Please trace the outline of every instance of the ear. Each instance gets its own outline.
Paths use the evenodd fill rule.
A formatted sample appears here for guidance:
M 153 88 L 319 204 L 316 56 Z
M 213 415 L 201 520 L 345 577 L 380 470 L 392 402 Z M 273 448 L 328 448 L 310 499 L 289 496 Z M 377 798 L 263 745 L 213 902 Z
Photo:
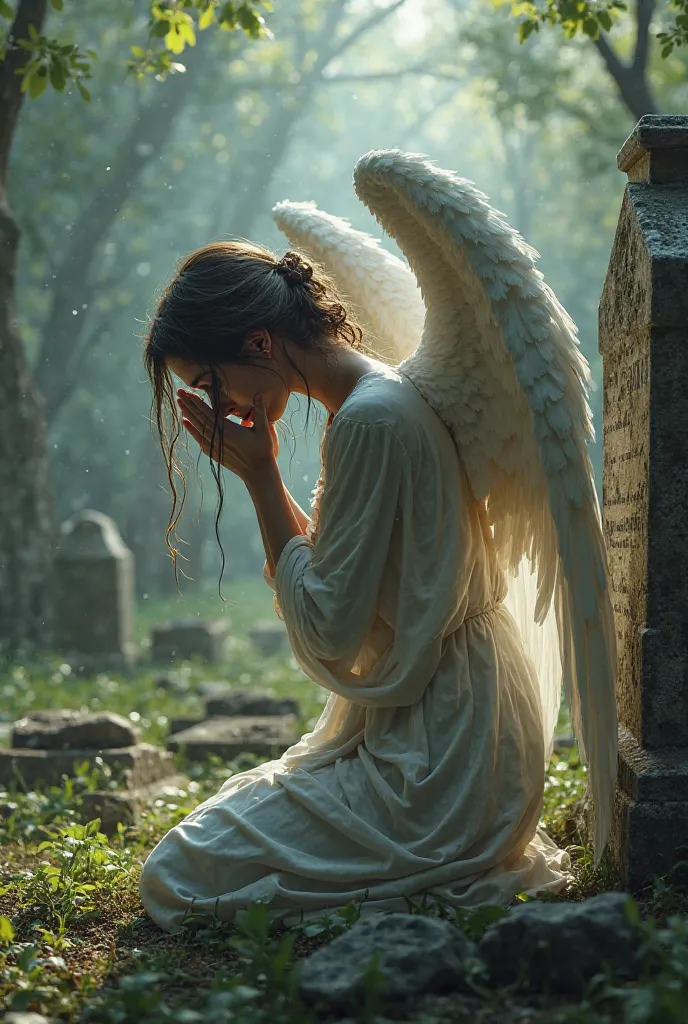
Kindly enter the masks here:
M 261 355 L 268 358 L 271 355 L 273 344 L 271 336 L 267 329 L 262 328 L 253 330 L 246 335 L 242 349 L 242 355 Z

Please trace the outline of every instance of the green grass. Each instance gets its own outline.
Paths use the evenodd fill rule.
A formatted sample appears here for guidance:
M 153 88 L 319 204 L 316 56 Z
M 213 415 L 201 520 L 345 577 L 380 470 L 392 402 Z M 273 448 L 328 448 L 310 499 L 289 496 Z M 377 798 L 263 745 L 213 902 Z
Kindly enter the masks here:
M 296 973 L 300 959 L 347 928 L 357 919 L 359 908 L 353 905 L 302 927 L 287 930 L 270 924 L 265 906 L 250 906 L 230 927 L 205 918 L 177 937 L 161 933 L 146 917 L 136 891 L 140 867 L 156 840 L 233 774 L 251 766 L 256 760 L 247 755 L 234 762 L 187 766 L 188 786 L 148 807 L 138 825 L 107 839 L 96 824 L 79 822 L 83 793 L 109 784 L 105 768 L 81 765 L 74 779 L 65 779 L 61 786 L 26 792 L 20 785 L 0 795 L 0 1010 L 43 1012 L 55 1021 L 78 1021 L 82 1024 L 194 1024 L 209 1020 L 219 1024 L 310 1024 L 331 1019 L 303 1005 L 297 993 Z M 232 625 L 226 663 L 216 666 L 188 662 L 175 667 L 165 688 L 158 686 L 160 670 L 143 664 L 132 674 L 103 673 L 89 678 L 75 676 L 59 657 L 39 656 L 0 668 L 0 696 L 8 721 L 36 708 L 67 707 L 116 710 L 138 724 L 144 739 L 163 744 L 171 715 L 202 710 L 197 684 L 207 679 L 222 679 L 243 687 L 257 687 L 300 699 L 304 729 L 320 714 L 326 694 L 304 677 L 289 654 L 261 658 L 245 636 L 250 622 L 273 615 L 270 594 L 260 580 L 229 587 L 226 610 L 211 592 L 144 606 L 138 614 L 139 637 L 144 637 L 153 623 L 169 618 L 228 616 Z M 657 969 L 636 985 L 620 985 L 602 978 L 580 1001 L 534 995 L 525 990 L 487 991 L 477 977 L 473 989 L 447 999 L 426 999 L 407 1005 L 405 1019 L 425 1024 L 680 1024 L 688 1020 L 688 902 L 683 889 L 659 878 L 637 902 L 644 944 Z M 557 843 L 570 851 L 574 867 L 572 883 L 560 899 L 576 900 L 620 884 L 608 860 L 595 871 L 589 846 L 578 828 L 575 807 L 585 794 L 586 776 L 574 749 L 554 755 L 547 777 L 542 822 Z M 460 912 L 419 904 L 412 911 L 445 916 L 475 940 L 501 911 L 492 907 Z M 400 1019 L 383 1003 L 373 970 L 358 1020 L 374 1024 Z

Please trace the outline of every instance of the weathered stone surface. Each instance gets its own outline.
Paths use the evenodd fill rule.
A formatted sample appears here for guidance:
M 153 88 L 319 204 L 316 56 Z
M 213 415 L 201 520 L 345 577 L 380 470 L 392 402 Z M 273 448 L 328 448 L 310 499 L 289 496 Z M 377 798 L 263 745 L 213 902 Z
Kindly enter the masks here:
M 301 966 L 299 981 L 302 996 L 310 1002 L 341 1010 L 354 1009 L 364 1003 L 367 971 L 373 957 L 378 957 L 377 968 L 381 975 L 380 994 L 391 1001 L 402 1001 L 416 995 L 452 991 L 460 988 L 474 953 L 474 946 L 457 928 L 447 922 L 418 915 L 390 914 L 366 918 L 356 924 L 352 928 L 312 954 Z
M 627 915 L 628 895 L 623 893 L 604 893 L 580 903 L 534 901 L 512 909 L 507 916 L 489 926 L 478 948 L 478 955 L 486 965 L 491 982 L 496 985 L 509 985 L 519 981 L 529 987 L 564 993 L 579 993 L 593 976 L 608 969 L 618 977 L 633 977 L 638 969 L 636 958 L 640 940 Z
M 85 714 L 68 709 L 59 709 L 33 712 L 29 716 L 14 723 L 11 738 L 11 745 L 16 748 L 52 750 L 98 750 L 107 748 L 130 747 L 138 742 L 139 733 L 125 717 L 111 712 Z
M 132 747 L 98 751 L 88 750 L 57 751 L 10 748 L 0 750 L 0 784 L 8 785 L 22 779 L 26 785 L 59 785 L 63 775 L 70 777 L 74 775 L 74 765 L 86 761 L 95 767 L 95 757 L 99 756 L 112 770 L 115 777 L 120 780 L 125 788 L 136 788 L 147 785 L 174 773 L 173 757 L 169 753 L 149 744 L 140 744 Z
M 49 1019 L 42 1014 L 31 1012 L 11 1012 L 3 1018 L 7 1024 L 50 1024 Z
M 169 735 L 175 734 L 206 721 L 208 715 L 187 715 L 183 714 L 170 717 L 169 723 Z
M 130 666 L 136 658 L 133 623 L 134 595 L 132 554 L 124 544 L 114 521 L 102 513 L 86 509 L 64 524 L 55 563 L 55 631 L 56 645 L 75 669 L 90 670 L 98 668 Z
M 184 789 L 189 780 L 182 774 L 168 776 L 147 786 L 142 786 L 135 789 L 108 791 L 103 790 L 93 791 L 83 794 L 81 816 L 83 823 L 97 818 L 101 819 L 101 831 L 108 836 L 116 834 L 118 823 L 128 826 L 137 824 L 140 819 L 140 812 L 154 800 L 160 798 L 166 798 L 172 802 L 179 802 L 179 791 Z
M 210 718 L 198 725 L 171 736 L 166 743 L 169 751 L 183 750 L 190 760 L 202 760 L 211 755 L 230 760 L 243 753 L 251 753 L 261 757 L 278 757 L 299 739 L 295 716 L 265 716 L 261 717 L 238 716 Z
M 197 685 L 196 690 L 201 697 L 208 698 L 220 697 L 233 690 L 232 685 L 225 681 L 202 681 Z
M 280 620 L 258 620 L 248 632 L 249 638 L 262 655 L 269 656 L 287 649 L 289 645 L 287 630 Z
M 211 696 L 206 699 L 206 717 L 221 716 L 250 716 L 299 715 L 300 711 L 298 701 L 290 698 L 277 698 L 264 691 L 239 690 L 228 687 L 224 693 Z
M 604 371 L 604 526 L 609 558 L 619 657 L 617 696 L 620 723 L 619 782 L 611 847 L 625 883 L 634 890 L 668 869 L 676 859 L 676 834 L 688 835 L 688 803 L 681 780 L 687 774 L 688 754 L 688 631 L 685 627 L 685 609 L 688 598 L 688 476 L 676 469 L 684 464 L 688 441 L 688 117 L 649 116 L 642 119 L 619 155 L 619 165 L 629 176 L 599 311 L 600 342 Z
M 199 657 L 211 662 L 217 662 L 223 660 L 228 632 L 227 623 L 223 620 L 200 621 L 195 619 L 172 621 L 154 628 L 151 635 L 151 658 L 153 662 L 163 664 L 195 657 Z

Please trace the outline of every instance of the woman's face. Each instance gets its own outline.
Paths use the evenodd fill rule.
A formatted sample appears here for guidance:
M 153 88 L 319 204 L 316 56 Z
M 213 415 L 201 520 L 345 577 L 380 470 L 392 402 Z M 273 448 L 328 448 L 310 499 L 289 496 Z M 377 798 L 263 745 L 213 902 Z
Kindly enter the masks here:
M 282 378 L 282 372 L 275 359 L 259 345 L 249 344 L 244 350 L 251 363 L 223 363 L 214 368 L 219 390 L 219 411 L 222 417 L 233 416 L 242 420 L 252 420 L 254 396 L 259 393 L 263 394 L 269 421 L 274 423 L 281 418 L 286 408 L 289 392 Z M 208 366 L 179 358 L 167 359 L 168 368 L 189 388 L 204 391 L 213 404 L 213 376 Z

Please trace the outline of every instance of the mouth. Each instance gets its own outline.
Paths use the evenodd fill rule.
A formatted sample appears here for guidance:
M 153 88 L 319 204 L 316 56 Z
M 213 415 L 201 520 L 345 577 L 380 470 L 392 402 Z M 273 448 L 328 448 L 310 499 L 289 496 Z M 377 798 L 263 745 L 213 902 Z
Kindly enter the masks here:
M 232 405 L 222 405 L 221 414 L 223 418 L 233 417 L 242 421 L 243 422 L 253 422 L 253 410 L 252 406 L 247 412 L 242 412 Z

